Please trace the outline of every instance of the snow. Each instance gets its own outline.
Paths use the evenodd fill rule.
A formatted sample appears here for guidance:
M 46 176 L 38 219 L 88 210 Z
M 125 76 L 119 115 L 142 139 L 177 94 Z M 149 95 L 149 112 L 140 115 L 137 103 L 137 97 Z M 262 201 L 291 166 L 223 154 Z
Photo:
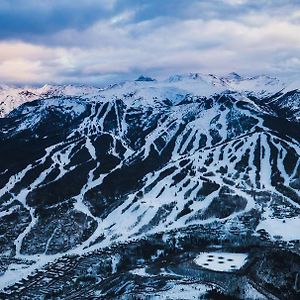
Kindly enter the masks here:
M 272 236 L 280 236 L 282 240 L 286 241 L 299 240 L 300 240 L 300 218 L 298 217 L 289 218 L 281 219 L 277 219 L 268 217 L 260 222 L 256 230 L 264 229 L 265 230 Z
M 19 257 L 22 259 L 32 261 L 32 260 L 36 262 L 30 265 L 26 268 L 24 268 L 24 264 L 13 264 L 9 265 L 9 267 L 5 272 L 0 278 L 0 290 L 4 289 L 4 288 L 12 285 L 19 281 L 28 277 L 28 275 L 33 275 L 36 271 L 44 266 L 48 263 L 53 261 L 58 258 L 61 257 L 61 255 L 62 254 L 52 255 L 51 256 L 47 255 L 23 255 Z
M 172 177 L 182 169 L 179 164 L 183 158 L 188 158 L 194 170 L 199 170 L 204 165 L 210 154 L 214 158 L 208 169 L 212 174 L 210 179 L 221 186 L 228 186 L 233 192 L 247 200 L 246 208 L 221 220 L 226 221 L 255 208 L 257 204 L 252 197 L 245 191 L 255 185 L 254 146 L 259 139 L 266 155 L 261 158 L 261 178 L 262 188 L 274 192 L 271 182 L 272 169 L 270 163 L 271 154 L 270 143 L 282 152 L 282 157 L 278 157 L 278 168 L 286 186 L 295 177 L 300 161 L 295 165 L 292 175 L 286 173 L 283 162 L 288 152 L 280 143 L 275 143 L 268 131 L 262 124 L 263 120 L 255 115 L 259 125 L 265 132 L 251 132 L 237 138 L 242 144 L 235 152 L 236 159 L 231 164 L 233 141 L 228 141 L 228 129 L 227 118 L 230 110 L 220 111 L 218 106 L 205 110 L 196 102 L 186 106 L 163 106 L 162 101 L 167 99 L 175 105 L 182 101 L 186 95 L 209 96 L 229 90 L 241 93 L 239 97 L 259 110 L 245 94 L 249 91 L 255 94 L 265 95 L 279 91 L 284 85 L 275 79 L 264 76 L 249 78 L 243 78 L 233 74 L 225 78 L 201 74 L 177 75 L 169 80 L 157 81 L 126 82 L 103 90 L 90 87 L 60 86 L 45 86 L 39 89 L 28 89 L 28 95 L 20 94 L 25 89 L 5 87 L 0 91 L 0 107 L 7 113 L 22 103 L 42 97 L 52 97 L 56 95 L 68 95 L 84 98 L 60 99 L 46 99 L 40 102 L 38 109 L 32 107 L 20 108 L 21 114 L 30 115 L 17 130 L 23 130 L 38 123 L 47 109 L 51 108 L 69 110 L 75 116 L 85 112 L 87 101 L 91 106 L 91 112 L 69 136 L 68 140 L 78 135 L 85 137 L 84 145 L 97 164 L 95 168 L 90 170 L 86 183 L 78 195 L 73 197 L 76 201 L 74 209 L 78 210 L 97 221 L 98 227 L 91 237 L 69 253 L 81 253 L 111 245 L 111 236 L 118 236 L 114 242 L 124 242 L 150 234 L 184 227 L 190 225 L 206 224 L 221 221 L 214 217 L 206 219 L 196 218 L 191 220 L 196 214 L 204 211 L 219 194 L 219 190 L 213 192 L 203 200 L 194 202 L 190 207 L 193 211 L 177 220 L 176 217 L 187 201 L 182 201 L 186 192 L 197 184 L 197 188 L 192 191 L 189 198 L 194 200 L 203 182 L 198 177 L 187 175 L 184 181 L 174 185 Z M 147 157 L 152 146 L 161 152 L 155 142 L 161 136 L 168 142 L 174 135 L 183 119 L 191 113 L 195 116 L 195 120 L 190 122 L 176 140 L 176 144 L 169 162 L 157 173 L 149 174 L 143 178 L 146 187 L 157 180 L 160 172 L 175 166 L 177 170 L 165 178 L 150 191 L 144 194 L 130 209 L 123 210 L 132 203 L 136 195 L 132 194 L 119 206 L 103 219 L 94 217 L 82 199 L 85 193 L 102 182 L 107 174 L 101 174 L 98 178 L 94 178 L 94 172 L 99 166 L 92 136 L 104 132 L 103 121 L 111 109 L 115 109 L 119 126 L 115 133 L 110 133 L 114 142 L 111 152 L 116 155 L 115 147 L 117 139 L 126 137 L 128 124 L 124 116 L 118 112 L 116 99 L 123 99 L 126 108 L 152 108 L 154 114 L 163 113 L 167 118 L 167 122 L 159 120 L 157 128 L 148 134 L 142 150 Z M 44 180 L 57 164 L 59 171 L 56 181 L 69 171 L 65 167 L 70 161 L 72 151 L 77 144 L 71 143 L 64 146 L 60 144 L 46 149 L 46 155 L 35 164 L 39 165 L 51 157 L 53 164 L 36 178 L 28 189 L 23 190 L 16 196 L 25 208 L 30 211 L 32 218 L 31 222 L 15 241 L 17 257 L 22 257 L 20 251 L 23 239 L 36 223 L 33 210 L 25 203 L 29 191 L 44 183 Z M 282 236 L 285 241 L 300 239 L 300 218 L 275 219 L 267 215 L 260 223 L 257 230 L 264 229 L 273 236 Z M 224 259 L 224 263 L 218 263 L 218 252 L 200 254 L 194 262 L 211 270 L 231 272 L 242 267 L 247 258 L 247 254 L 227 253 L 219 252 Z M 249 163 L 250 171 L 240 172 L 234 180 L 235 186 L 229 186 L 222 180 L 236 173 L 235 163 L 240 160 L 247 149 L 251 149 Z M 170 214 L 160 219 L 156 225 L 144 232 L 140 230 L 151 221 L 163 205 L 168 205 L 172 203 L 176 203 Z M 26 174 L 33 165 L 29 165 L 23 171 L 11 177 L 6 186 L 0 190 L 0 196 L 13 190 L 15 186 Z M 220 145 L 213 145 L 208 124 L 220 113 L 218 122 L 221 127 L 218 131 L 221 137 Z M 198 149 L 201 134 L 205 135 L 207 139 L 205 148 Z M 88 246 L 102 234 L 107 238 L 100 244 Z M 144 268 L 133 270 L 135 275 L 148 276 Z M 220 167 L 228 167 L 228 172 L 223 177 L 217 172 Z M 297 142 L 293 144 L 288 141 L 283 142 L 299 153 Z M 112 262 L 113 271 L 117 271 L 118 257 L 113 257 Z M 1 280 L 11 280 L 12 273 L 9 269 Z M 0 212 L 0 218 L 13 212 L 13 208 Z M 135 152 L 124 144 L 127 149 L 126 159 Z M 37 260 L 37 265 L 43 264 L 43 257 L 30 257 Z M 208 255 L 214 255 L 215 259 L 206 266 Z M 238 120 L 239 114 L 251 114 L 244 111 L 230 117 Z M 46 251 L 55 232 L 54 230 L 46 245 Z M 249 175 L 249 183 L 245 183 L 243 175 Z M 46 262 L 52 260 L 57 256 L 47 256 Z M 183 187 L 183 183 L 188 178 L 191 182 Z M 99 115 L 106 104 L 106 108 L 100 119 Z M 223 150 L 225 159 L 218 159 Z M 118 220 L 118 226 L 112 225 Z M 192 147 L 188 146 L 192 141 Z M 230 266 L 235 265 L 235 269 Z
M 121 256 L 117 254 L 115 255 L 113 255 L 112 258 L 112 273 L 116 273 L 117 271 L 117 267 L 121 259 Z
M 195 260 L 194 260 L 196 264 L 204 268 L 209 269 L 214 271 L 225 272 L 233 272 L 240 269 L 246 263 L 248 255 L 244 253 L 239 253 L 217 252 L 204 252 L 197 256 Z
M 247 298 L 247 299 L 256 300 L 268 300 L 268 298 L 262 294 L 257 290 L 250 284 L 246 282 L 243 288 L 245 289 L 245 294 Z
M 166 80 L 154 81 L 127 81 L 122 83 L 111 85 L 104 89 L 89 86 L 61 85 L 45 85 L 39 88 L 25 87 L 3 86 L 0 90 L 0 117 L 4 116 L 17 107 L 24 103 L 39 99 L 48 99 L 57 96 L 61 96 L 82 97 L 90 100 L 104 97 L 109 101 L 113 99 L 122 97 L 130 92 L 134 95 L 135 105 L 143 103 L 154 104 L 154 100 L 158 98 L 170 100 L 174 104 L 181 102 L 186 95 L 199 95 L 208 97 L 212 95 L 219 94 L 228 91 L 245 94 L 249 94 L 260 96 L 270 95 L 278 92 L 287 87 L 294 88 L 296 83 L 288 85 L 275 78 L 264 75 L 244 78 L 234 73 L 221 77 L 211 74 L 192 73 L 188 74 L 175 75 Z
M 92 143 L 90 138 L 88 137 L 87 136 L 86 143 L 86 147 L 88 150 L 91 156 L 94 160 L 97 160 L 96 151 Z
M 65 96 L 84 97 L 88 96 L 90 98 L 94 97 L 100 93 L 101 89 L 95 87 L 87 86 L 63 85 L 62 86 L 48 85 L 47 84 L 42 87 L 38 88 L 30 87 L 24 86 L 26 87 L 5 86 L 1 86 L 0 93 L 0 117 L 4 116 L 19 106 L 24 103 L 33 101 L 39 99 L 47 99 L 52 98 L 58 96 Z
M 146 272 L 146 268 L 137 268 L 135 269 L 130 271 L 131 274 L 136 275 L 143 277 L 154 277 L 157 275 L 150 274 Z
M 255 96 L 265 96 L 272 95 L 283 90 L 286 86 L 286 83 L 281 82 L 280 80 L 276 78 L 263 75 L 259 75 L 252 77 L 248 77 L 242 78 L 244 77 L 229 76 L 229 78 L 223 78 L 228 85 L 230 90 L 245 93 L 249 93 Z
M 184 284 L 186 283 L 167 283 L 170 287 L 163 291 L 158 292 L 151 294 L 151 298 L 148 299 L 151 299 L 164 300 L 170 299 L 175 300 L 190 299 L 188 300 L 195 299 L 199 299 L 199 296 L 205 295 L 207 291 L 211 289 L 211 285 L 208 285 L 200 283 Z

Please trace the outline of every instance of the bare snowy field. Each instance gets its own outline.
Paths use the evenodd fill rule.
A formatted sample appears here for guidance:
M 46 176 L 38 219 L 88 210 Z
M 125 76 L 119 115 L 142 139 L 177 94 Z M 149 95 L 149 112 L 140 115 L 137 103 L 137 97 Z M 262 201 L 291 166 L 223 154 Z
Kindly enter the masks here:
M 197 264 L 200 266 L 211 270 L 223 272 L 233 272 L 240 269 L 246 262 L 247 260 L 247 256 L 249 255 L 242 253 L 237 253 L 215 252 L 208 252 L 206 253 L 202 253 L 196 257 L 195 262 Z

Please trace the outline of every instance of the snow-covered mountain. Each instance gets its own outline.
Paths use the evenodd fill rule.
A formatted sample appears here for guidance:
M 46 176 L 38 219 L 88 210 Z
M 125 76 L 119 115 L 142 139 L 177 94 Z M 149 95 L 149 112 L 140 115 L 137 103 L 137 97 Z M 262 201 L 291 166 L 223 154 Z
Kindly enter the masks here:
M 61 86 L 49 85 L 47 84 L 43 86 L 38 88 L 30 87 L 17 87 L 5 85 L 0 85 L 0 117 L 4 116 L 17 107 L 24 103 L 33 101 L 39 99 L 45 99 L 54 97 L 69 96 L 84 96 L 97 94 L 101 90 L 95 87 L 85 86 L 65 85 Z
M 140 263 L 153 263 L 158 257 L 170 255 L 174 264 L 174 254 L 203 248 L 205 245 L 231 248 L 256 247 L 260 250 L 251 254 L 252 267 L 260 260 L 259 272 L 248 275 L 237 286 L 244 291 L 252 288 L 261 296 L 268 294 L 295 297 L 298 288 L 282 277 L 278 280 L 262 276 L 264 262 L 269 268 L 270 274 L 278 271 L 268 259 L 266 248 L 297 252 L 300 236 L 299 227 L 300 191 L 300 92 L 274 78 L 263 76 L 245 78 L 233 73 L 225 77 L 198 74 L 176 75 L 161 81 L 145 77 L 100 89 L 91 87 L 55 86 L 22 90 L 5 87 L 0 90 L 0 98 L 4 117 L 0 119 L 0 252 L 4 260 L 0 288 L 11 285 L 49 262 L 52 269 L 75 255 L 73 271 L 79 273 L 70 281 L 75 282 L 86 267 L 78 270 L 78 265 L 87 259 L 100 259 L 102 263 L 98 274 L 90 264 L 94 290 L 108 300 L 109 291 L 118 295 L 118 291 L 102 278 L 115 278 L 120 293 L 123 281 L 111 276 L 121 270 L 130 271 L 131 277 L 147 278 L 152 276 L 140 270 L 134 271 Z M 8 289 L 11 295 L 37 295 L 37 285 L 33 284 L 30 278 L 23 284 L 24 289 L 18 292 L 18 285 Z M 183 267 L 178 265 L 175 271 L 160 270 L 159 276 L 181 276 Z M 291 286 L 288 292 L 272 292 L 271 284 Z M 60 282 L 63 296 L 69 288 Z M 192 272 L 198 272 L 193 265 L 184 265 Z M 134 294 L 133 282 L 125 291 Z M 107 263 L 111 271 L 102 270 Z
M 153 88 L 159 88 L 171 93 L 172 91 L 184 94 L 191 93 L 203 96 L 208 96 L 226 91 L 237 92 L 244 94 L 252 94 L 258 96 L 262 96 L 273 95 L 285 89 L 286 84 L 275 78 L 263 75 L 252 77 L 242 77 L 235 73 L 231 73 L 226 76 L 220 77 L 211 74 L 189 73 L 191 74 L 174 75 L 166 80 L 157 81 L 149 77 L 141 76 L 134 82 L 126 82 L 114 85 L 112 87 L 125 85 L 126 89 L 134 89 L 134 86 L 145 83 L 150 83 Z M 17 87 L 5 85 L 0 85 L 0 117 L 6 115 L 21 104 L 39 99 L 45 99 L 54 97 L 69 96 L 93 97 L 102 94 L 103 89 L 90 86 L 65 85 L 61 86 L 57 85 L 49 85 L 45 85 L 37 88 L 29 87 Z

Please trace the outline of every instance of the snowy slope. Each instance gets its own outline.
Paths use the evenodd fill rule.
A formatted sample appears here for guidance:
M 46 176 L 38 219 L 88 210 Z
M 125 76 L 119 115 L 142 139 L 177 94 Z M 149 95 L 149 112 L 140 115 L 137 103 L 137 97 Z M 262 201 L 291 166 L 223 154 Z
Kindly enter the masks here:
M 166 80 L 158 81 L 142 76 L 135 81 L 112 85 L 105 89 L 105 94 L 109 96 L 109 90 L 112 95 L 121 95 L 129 91 L 133 91 L 137 88 L 144 96 L 161 97 L 171 98 L 175 101 L 179 101 L 183 96 L 189 93 L 204 96 L 209 96 L 227 91 L 236 92 L 246 95 L 263 96 L 272 95 L 284 89 L 286 85 L 277 79 L 266 76 L 260 76 L 244 78 L 235 73 L 231 73 L 223 77 L 218 77 L 212 74 L 189 73 L 189 74 L 173 75 Z M 87 86 L 64 85 L 64 86 L 45 85 L 39 88 L 25 87 L 17 87 L 2 85 L 0 87 L 0 117 L 3 117 L 15 108 L 24 103 L 39 99 L 45 99 L 53 97 L 68 96 L 93 97 L 102 95 L 103 89 Z
M 47 85 L 47 84 L 39 88 L 27 87 L 16 87 L 5 85 L 0 85 L 0 117 L 4 116 L 17 107 L 24 103 L 32 101 L 39 99 L 45 99 L 53 97 L 68 96 L 83 96 L 87 95 L 91 96 L 98 93 L 100 89 L 96 88 L 87 86 L 81 86 L 67 85 L 61 86 Z
M 276 239 L 279 234 L 287 241 L 297 239 L 297 235 L 283 235 L 295 222 L 286 220 L 298 217 L 300 209 L 299 182 L 300 173 L 299 96 L 297 91 L 282 91 L 282 85 L 270 78 L 262 77 L 243 79 L 233 73 L 225 79 L 211 75 L 190 74 L 173 77 L 163 81 L 134 81 L 114 85 L 102 90 L 85 87 L 44 87 L 39 90 L 29 90 L 41 100 L 25 102 L 0 120 L 0 155 L 2 159 L 0 165 L 0 228 L 4 229 L 0 245 L 0 253 L 18 258 L 29 258 L 40 263 L 43 257 L 47 261 L 68 253 L 84 253 L 111 245 L 148 237 L 157 233 L 182 232 L 194 226 L 204 228 L 216 227 L 215 234 L 220 237 L 267 234 L 270 240 Z M 278 230 L 270 230 L 272 223 L 281 225 Z M 14 94 L 15 100 L 21 95 L 19 91 Z
M 278 79 L 270 76 L 262 75 L 251 77 L 242 77 L 235 73 L 230 73 L 228 77 L 224 77 L 222 78 L 226 84 L 228 84 L 230 90 L 236 91 L 260 97 L 274 94 L 283 90 L 286 86 L 286 84 L 282 82 Z

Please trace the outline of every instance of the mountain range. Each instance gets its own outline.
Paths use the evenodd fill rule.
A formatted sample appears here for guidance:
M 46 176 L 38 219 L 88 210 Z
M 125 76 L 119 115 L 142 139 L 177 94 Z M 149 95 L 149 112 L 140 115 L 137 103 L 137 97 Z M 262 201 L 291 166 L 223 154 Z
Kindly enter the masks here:
M 167 293 L 174 292 L 174 299 L 188 299 L 217 296 L 259 299 L 298 299 L 300 288 L 300 217 L 300 84 L 286 83 L 265 75 L 246 77 L 233 73 L 221 77 L 210 74 L 190 73 L 159 80 L 143 76 L 134 81 L 126 81 L 103 88 L 69 85 L 60 86 L 48 85 L 38 88 L 0 85 L 0 286 L 4 299 L 95 299 L 167 299 Z M 217 249 L 232 253 L 242 252 L 248 254 L 248 263 L 237 272 L 219 272 L 196 266 L 193 258 L 201 252 L 213 252 Z

